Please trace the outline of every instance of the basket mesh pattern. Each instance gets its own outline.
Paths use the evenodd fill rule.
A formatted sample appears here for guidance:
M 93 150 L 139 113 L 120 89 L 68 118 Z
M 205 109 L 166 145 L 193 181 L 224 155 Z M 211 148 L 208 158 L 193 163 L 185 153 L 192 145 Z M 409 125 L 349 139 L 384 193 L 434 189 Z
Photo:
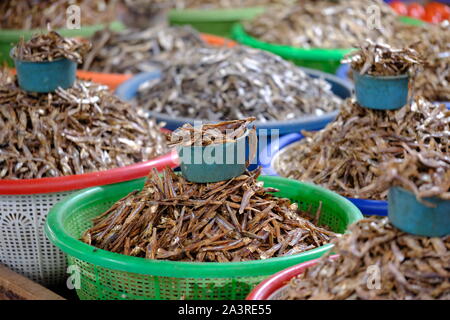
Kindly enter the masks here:
M 231 278 L 182 278 L 166 277 L 120 271 L 100 266 L 69 256 L 69 264 L 76 267 L 79 272 L 80 288 L 76 289 L 80 299 L 106 299 L 114 300 L 137 299 L 244 299 L 252 289 L 269 275 L 262 271 L 261 275 L 250 277 L 241 277 L 237 275 Z M 91 219 L 107 210 L 115 201 L 102 201 L 100 196 L 99 201 L 82 207 L 78 207 L 72 212 L 67 212 L 63 222 L 65 231 L 76 239 L 80 238 L 83 232 L 92 226 Z M 345 232 L 348 221 L 347 215 L 331 203 L 323 206 L 319 222 L 327 225 L 337 232 Z M 285 192 L 280 192 L 279 196 L 286 197 L 299 204 L 300 209 L 314 213 L 317 211 L 318 205 L 312 202 L 295 200 L 295 189 Z M 120 194 L 117 198 L 124 196 Z M 217 275 L 220 276 L 220 270 Z
M 66 277 L 66 262 L 64 254 L 56 247 L 48 241 L 44 233 L 43 229 L 49 209 L 56 203 L 73 192 L 56 193 L 25 195 L 0 195 L 0 262 L 12 270 L 44 285 L 51 285 L 59 283 Z

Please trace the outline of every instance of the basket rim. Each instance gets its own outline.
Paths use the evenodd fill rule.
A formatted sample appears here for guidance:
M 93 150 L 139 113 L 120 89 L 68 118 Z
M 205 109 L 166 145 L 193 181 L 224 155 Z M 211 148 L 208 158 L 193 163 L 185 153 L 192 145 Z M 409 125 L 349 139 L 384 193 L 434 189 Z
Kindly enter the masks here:
M 145 179 L 143 178 L 118 184 L 81 190 L 58 203 L 50 210 L 44 228 L 48 239 L 61 250 L 69 255 L 86 262 L 110 269 L 140 274 L 182 278 L 219 278 L 252 277 L 272 274 L 281 269 L 286 268 L 294 264 L 318 258 L 330 250 L 334 245 L 329 244 L 295 255 L 284 257 L 278 257 L 262 260 L 220 263 L 216 262 L 184 262 L 164 260 L 153 260 L 137 257 L 133 257 L 107 251 L 86 244 L 72 237 L 64 228 L 65 215 L 76 209 L 100 202 L 94 200 L 90 202 L 88 200 L 107 194 L 113 194 L 115 190 L 122 190 L 126 188 L 137 188 L 139 183 L 142 188 Z M 258 178 L 266 183 L 276 183 L 280 185 L 293 186 L 320 193 L 331 201 L 336 201 L 345 211 L 348 218 L 348 225 L 364 217 L 358 208 L 345 198 L 324 188 L 311 184 L 288 179 L 281 177 L 263 176 Z
M 226 22 L 235 22 L 245 20 L 250 20 L 259 15 L 265 12 L 266 8 L 265 6 L 251 6 L 253 7 L 237 8 L 207 9 L 196 8 L 180 9 L 173 9 L 169 11 L 168 17 L 171 22 L 213 22 L 217 23 Z
M 290 267 L 280 271 L 266 279 L 256 286 L 248 295 L 245 300 L 267 300 L 276 290 L 280 289 L 286 285 L 286 282 L 290 281 L 293 278 L 303 273 L 306 269 L 311 267 L 315 265 L 319 262 L 321 258 L 316 259 L 301 263 Z M 340 256 L 336 254 L 328 257 L 330 259 L 335 259 Z
M 236 23 L 233 27 L 231 33 L 233 39 L 240 43 L 248 46 L 265 50 L 275 53 L 287 59 L 303 59 L 312 61 L 333 60 L 337 61 L 343 59 L 345 55 L 356 49 L 354 48 L 310 48 L 306 49 L 299 47 L 266 42 L 256 38 L 247 33 L 242 23 Z M 400 22 L 409 25 L 421 25 L 426 23 L 414 18 L 403 16 L 399 16 L 398 18 Z
M 295 143 L 299 143 L 304 137 L 301 133 L 292 133 L 281 137 L 277 140 L 278 144 L 278 148 L 274 141 L 269 142 L 261 151 L 258 158 L 259 164 L 262 168 L 262 174 L 274 176 L 280 176 L 276 171 L 273 164 L 278 156 L 283 149 L 288 147 Z M 387 212 L 388 202 L 384 200 L 361 199 L 359 198 L 343 197 L 355 204 L 358 208 L 370 210 L 370 215 L 386 216 Z M 271 159 L 267 156 L 265 155 L 271 155 Z M 260 162 L 263 160 L 265 162 Z
M 178 166 L 178 153 L 174 150 L 172 150 L 161 156 L 145 161 L 122 167 L 102 171 L 98 171 L 82 174 L 65 176 L 34 179 L 23 179 L 19 180 L 5 179 L 0 179 L 0 195 L 22 195 L 50 193 L 76 190 L 126 181 L 146 176 L 153 167 L 160 170 L 168 166 L 174 168 Z
M 274 120 L 262 122 L 260 121 L 255 121 L 252 125 L 256 126 L 257 129 L 271 129 L 275 128 L 279 129 L 283 127 L 295 125 L 302 125 L 314 122 L 319 122 L 324 121 L 328 122 L 335 118 L 338 115 L 339 111 L 338 109 L 321 115 L 307 114 L 294 119 L 284 120 Z M 116 93 L 120 98 L 126 101 L 129 101 L 136 97 L 139 86 L 143 83 L 148 81 L 161 79 L 163 74 L 162 70 L 155 70 L 150 72 L 143 72 L 135 75 L 131 78 L 124 82 L 117 88 Z M 304 67 L 297 67 L 307 74 L 308 76 L 316 78 L 321 78 L 330 84 L 334 83 L 344 89 L 348 94 L 339 96 L 342 100 L 350 96 L 354 86 L 350 82 L 340 78 L 335 75 Z M 180 125 L 184 123 L 189 123 L 193 124 L 195 121 L 212 122 L 217 122 L 217 121 L 187 117 L 172 117 L 168 114 L 151 111 L 147 111 L 148 115 L 164 122 L 171 123 L 176 123 Z M 334 96 L 338 96 L 339 95 L 333 92 Z

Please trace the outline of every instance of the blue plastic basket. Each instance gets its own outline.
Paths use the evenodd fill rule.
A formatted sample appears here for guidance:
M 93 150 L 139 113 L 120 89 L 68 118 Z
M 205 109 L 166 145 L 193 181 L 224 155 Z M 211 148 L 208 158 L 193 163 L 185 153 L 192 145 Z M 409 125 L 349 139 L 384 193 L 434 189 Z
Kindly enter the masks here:
M 336 72 L 336 76 L 340 79 L 345 81 L 352 82 L 351 78 L 348 77 L 348 73 L 350 69 L 350 68 L 349 64 L 341 64 L 337 70 Z M 450 101 L 437 101 L 436 104 L 444 104 L 450 111 Z
M 281 150 L 287 147 L 293 143 L 298 142 L 305 137 L 299 133 L 294 133 L 283 136 L 267 145 L 267 147 L 261 150 L 259 156 L 259 164 L 262 168 L 262 174 L 266 175 L 279 176 L 273 165 Z M 364 215 L 370 215 L 387 216 L 388 210 L 388 205 L 387 201 L 362 199 L 346 198 L 349 200 L 359 208 Z
M 270 134 L 270 129 L 278 129 L 280 135 L 306 130 L 310 131 L 323 129 L 329 122 L 334 120 L 338 113 L 338 110 L 321 116 L 316 116 L 312 115 L 293 120 L 285 121 L 254 122 L 257 129 L 258 136 Z M 155 80 L 161 78 L 161 72 L 155 71 L 156 72 L 142 73 L 137 75 L 124 83 L 117 88 L 116 93 L 120 98 L 127 101 L 133 99 L 136 95 L 140 85 L 149 80 Z M 331 84 L 333 93 L 343 99 L 350 97 L 352 90 L 352 84 L 345 80 L 342 80 L 335 76 L 315 70 L 305 68 L 301 68 L 309 75 L 314 78 L 322 78 Z M 189 123 L 193 124 L 196 119 L 179 117 L 180 118 L 174 118 L 165 114 L 148 111 L 149 116 L 153 117 L 158 121 L 162 121 L 166 123 L 166 128 L 170 130 L 174 130 L 180 127 L 185 123 Z

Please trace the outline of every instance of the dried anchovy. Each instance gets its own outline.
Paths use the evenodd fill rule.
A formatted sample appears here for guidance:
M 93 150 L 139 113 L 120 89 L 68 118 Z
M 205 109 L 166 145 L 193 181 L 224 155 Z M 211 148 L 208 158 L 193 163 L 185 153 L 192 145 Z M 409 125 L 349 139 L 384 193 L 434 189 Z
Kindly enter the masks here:
M 188 123 L 177 129 L 170 134 L 170 140 L 168 143 L 169 146 L 187 146 L 196 145 L 205 146 L 213 144 L 221 144 L 229 142 L 234 142 L 246 133 L 248 125 L 256 119 L 254 117 L 241 120 L 235 120 L 222 122 L 214 124 L 205 124 L 199 127 L 194 127 Z
M 400 186 L 414 193 L 417 199 L 427 204 L 423 198 L 436 197 L 446 200 L 450 200 L 450 156 L 434 150 L 428 150 L 420 147 L 419 151 L 412 150 L 405 146 L 406 152 L 405 159 L 398 161 L 391 161 L 382 165 L 385 173 L 383 185 L 386 183 Z
M 84 56 L 90 48 L 90 42 L 84 41 L 74 38 L 65 38 L 53 30 L 45 34 L 34 35 L 29 41 L 25 42 L 23 37 L 19 42 L 15 48 L 14 53 L 14 57 L 21 60 L 35 62 L 52 61 L 63 57 L 81 64 Z
M 295 1 L 291 6 L 277 6 L 245 24 L 245 28 L 249 34 L 264 41 L 274 43 L 307 48 L 351 48 L 367 38 L 377 42 L 383 39 L 391 39 L 395 34 L 395 26 L 398 18 L 395 12 L 381 0 L 338 0 L 334 1 L 326 0 Z M 368 27 L 368 9 L 372 6 L 378 6 L 380 13 L 380 18 L 382 29 Z
M 370 300 L 375 299 L 388 300 L 426 300 L 435 299 L 450 300 L 450 236 L 432 238 L 410 235 L 395 228 L 385 219 L 368 219 L 360 220 L 349 227 L 350 232 L 335 241 L 334 251 L 341 256 L 332 261 L 326 257 L 321 258 L 317 265 L 307 269 L 305 273 L 299 277 L 292 280 L 282 298 L 303 300 L 312 299 L 331 299 L 335 300 L 352 299 Z
M 298 210 L 296 204 L 292 204 L 288 199 L 277 198 L 267 192 L 277 192 L 274 188 L 264 188 L 263 183 L 255 181 L 261 170 L 249 172 L 227 181 L 205 184 L 189 182 L 167 168 L 160 177 L 155 169 L 149 176 L 141 192 L 132 192 L 94 220 L 94 225 L 83 234 L 82 241 L 102 249 L 127 255 L 156 259 L 183 261 L 216 262 L 243 261 L 295 254 L 320 246 L 330 241 L 336 234 L 323 228 L 318 227 L 302 216 L 307 214 Z
M 174 117 L 187 117 L 206 120 L 230 120 L 256 116 L 258 121 L 287 120 L 309 114 L 320 115 L 337 109 L 341 99 L 332 93 L 330 84 L 322 79 L 314 79 L 292 64 L 269 52 L 239 46 L 232 48 L 202 48 L 189 50 L 173 59 L 172 64 L 164 69 L 162 79 L 144 83 L 139 89 L 137 97 L 137 104 L 146 110 L 170 115 Z
M 0 86 L 0 179 L 27 179 L 77 174 L 120 167 L 149 159 L 166 151 L 165 137 L 153 120 L 150 120 L 110 93 L 107 87 L 84 81 L 76 81 L 73 87 L 65 90 L 59 88 L 55 93 L 41 94 L 23 92 L 15 82 Z
M 403 159 L 406 146 L 413 150 L 425 145 L 431 150 L 445 154 L 450 154 L 450 111 L 443 105 L 435 105 L 419 97 L 412 104 L 395 111 L 379 111 L 360 107 L 352 100 L 348 99 L 341 107 L 340 113 L 335 121 L 329 124 L 323 130 L 316 132 L 304 132 L 306 138 L 286 149 L 275 163 L 276 170 L 283 176 L 300 180 L 309 181 L 327 188 L 347 197 L 382 200 L 386 199 L 387 189 L 379 190 L 379 179 L 385 173 L 379 166 L 385 162 L 395 159 Z
M 170 63 L 174 54 L 179 53 L 183 53 L 189 48 L 205 47 L 207 45 L 201 38 L 199 33 L 190 27 L 186 26 L 180 27 L 165 27 L 151 28 L 144 30 L 139 30 L 129 29 L 120 32 L 116 32 L 106 29 L 96 32 L 90 40 L 94 45 L 86 57 L 83 69 L 100 72 L 115 73 L 135 73 L 152 71 L 156 67 L 160 67 L 166 63 Z
M 58 0 L 54 1 L 38 0 L 4 0 L 0 2 L 0 11 L 2 14 L 0 18 L 0 29 L 21 29 L 25 30 L 37 28 L 46 28 L 49 22 L 52 28 L 66 28 L 67 18 L 66 9 L 73 4 L 80 6 L 81 17 L 81 25 L 84 26 L 102 23 L 107 23 L 114 20 L 116 8 L 118 0 L 99 0 L 95 1 L 89 0 Z
M 400 49 L 395 49 L 388 45 L 379 43 L 374 43 L 368 40 L 361 45 L 359 50 L 350 53 L 343 62 L 346 63 L 351 63 L 352 69 L 357 71 L 361 74 L 367 74 L 375 76 L 391 76 L 407 74 L 414 74 L 415 68 L 417 66 L 423 64 L 423 60 L 415 50 L 410 48 Z

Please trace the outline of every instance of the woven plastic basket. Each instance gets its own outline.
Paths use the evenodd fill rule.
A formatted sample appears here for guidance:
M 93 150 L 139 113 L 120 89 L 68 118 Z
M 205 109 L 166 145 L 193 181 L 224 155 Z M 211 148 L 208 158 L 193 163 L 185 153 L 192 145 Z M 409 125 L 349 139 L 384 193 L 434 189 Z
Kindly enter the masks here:
M 115 202 L 133 190 L 141 190 L 145 179 L 140 179 L 119 184 L 102 187 L 97 187 L 74 194 L 56 205 L 49 213 L 45 229 L 48 239 L 68 255 L 69 263 L 79 272 L 80 286 L 77 292 L 80 299 L 244 299 L 251 289 L 268 276 L 291 265 L 318 258 L 331 249 L 330 244 L 296 255 L 249 262 L 209 263 L 179 262 L 147 259 L 122 255 L 95 248 L 78 240 L 84 231 L 92 225 L 91 220 L 105 211 Z M 355 206 L 342 197 L 332 192 L 313 185 L 278 177 L 259 177 L 268 186 L 277 188 L 281 191 L 276 195 L 288 198 L 298 203 L 301 208 L 315 213 L 320 201 L 322 201 L 322 209 L 320 221 L 340 233 L 345 232 L 348 225 L 362 218 L 361 214 Z
M 252 291 L 246 298 L 246 300 L 280 300 L 283 296 L 284 292 L 288 289 L 288 284 L 291 279 L 300 275 L 305 272 L 305 270 L 317 264 L 319 259 L 315 259 L 310 261 L 299 264 L 288 268 L 279 272 L 268 278 L 256 286 Z M 334 259 L 338 257 L 338 255 L 332 255 L 329 259 Z
M 80 175 L 26 180 L 0 180 L 0 263 L 29 278 L 45 285 L 57 284 L 64 280 L 67 274 L 67 264 L 64 254 L 49 242 L 45 236 L 43 230 L 47 214 L 52 206 L 75 191 L 84 188 L 121 182 L 146 176 L 153 166 L 160 170 L 167 166 L 176 167 L 177 155 L 173 152 L 152 160 L 125 167 Z
M 281 137 L 277 140 L 273 140 L 267 147 L 261 150 L 258 156 L 258 164 L 262 166 L 262 172 L 266 175 L 277 176 L 279 175 L 275 168 L 275 164 L 282 153 L 287 151 L 288 148 L 292 147 L 302 139 L 304 138 L 302 134 L 298 133 L 293 133 Z M 388 210 L 388 205 L 387 201 L 379 200 L 347 198 L 349 200 L 359 208 L 364 215 L 371 216 L 369 215 L 387 216 Z

